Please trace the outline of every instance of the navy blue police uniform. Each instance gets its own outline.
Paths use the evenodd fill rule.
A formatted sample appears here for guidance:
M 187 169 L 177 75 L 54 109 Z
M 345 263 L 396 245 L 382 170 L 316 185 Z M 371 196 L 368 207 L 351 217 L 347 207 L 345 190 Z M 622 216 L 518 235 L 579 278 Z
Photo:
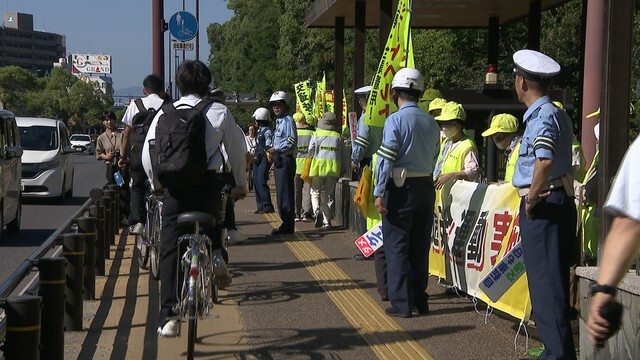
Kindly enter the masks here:
M 273 146 L 273 133 L 267 126 L 261 127 L 257 131 L 257 143 L 254 155 L 254 167 L 252 172 L 255 191 L 257 208 L 256 213 L 270 213 L 275 211 L 271 200 L 270 189 L 268 184 L 269 172 L 271 165 L 266 156 L 266 150 Z
M 277 118 L 274 131 L 273 144 L 275 151 L 272 157 L 274 164 L 274 170 L 276 186 L 276 197 L 278 209 L 282 222 L 280 229 L 274 229 L 273 234 L 289 234 L 294 232 L 295 228 L 294 180 L 296 167 L 295 152 L 297 145 L 297 132 L 294 120 L 287 113 Z
M 568 115 L 552 104 L 550 97 L 545 95 L 534 101 L 525 113 L 523 120 L 526 127 L 524 133 L 512 183 L 521 197 L 519 217 L 520 233 L 534 320 L 545 348 L 539 359 L 575 359 L 576 355 L 569 317 L 570 308 L 568 300 L 569 288 L 569 274 L 571 247 L 575 243 L 576 209 L 572 196 L 571 180 L 572 166 L 572 122 Z M 533 81 L 548 78 L 560 72 L 560 66 L 552 59 L 543 54 L 529 50 L 521 50 L 514 54 L 517 75 Z M 534 170 L 538 159 L 552 160 L 550 174 L 538 195 L 550 192 L 547 198 L 529 198 L 528 190 L 532 185 Z M 527 215 L 525 209 L 528 200 L 532 206 L 531 219 Z
M 408 102 L 401 105 L 399 110 L 386 119 L 383 131 L 382 143 L 377 152 L 379 158 L 376 170 L 376 185 L 374 191 L 374 197 L 384 197 L 388 213 L 382 217 L 383 238 L 387 264 L 388 290 L 391 307 L 386 309 L 387 314 L 409 317 L 415 306 L 422 315 L 428 312 L 428 296 L 426 292 L 428 263 L 428 252 L 433 222 L 435 191 L 432 175 L 439 149 L 439 128 L 434 119 L 419 108 L 415 102 Z M 398 171 L 402 168 L 406 169 L 406 179 L 403 184 L 396 184 L 390 177 L 394 171 Z

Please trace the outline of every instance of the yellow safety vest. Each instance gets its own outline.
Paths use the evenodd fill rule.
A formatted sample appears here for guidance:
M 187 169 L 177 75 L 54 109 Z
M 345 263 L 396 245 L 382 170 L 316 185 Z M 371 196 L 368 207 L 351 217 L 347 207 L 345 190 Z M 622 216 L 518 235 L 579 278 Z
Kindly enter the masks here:
M 509 155 L 505 170 L 505 174 L 504 181 L 507 182 L 511 183 L 515 171 L 515 167 L 518 159 L 519 151 L 521 145 L 521 141 L 518 141 L 516 145 L 511 151 Z
M 317 129 L 314 134 L 315 144 L 313 159 L 309 173 L 310 177 L 321 176 L 325 176 L 340 177 L 340 151 L 342 146 L 342 138 L 339 132 L 321 129 Z
M 302 128 L 297 130 L 297 135 L 298 139 L 297 144 L 296 167 L 296 174 L 301 175 L 304 168 L 304 162 L 308 155 L 308 148 L 312 135 L 313 137 L 314 131 L 306 128 Z
M 585 177 L 586 172 L 585 170 L 585 166 L 586 160 L 585 160 L 581 145 L 577 138 L 573 135 L 572 144 L 572 155 L 574 151 L 578 150 L 580 154 L 580 166 L 576 173 L 577 174 L 574 174 L 576 180 L 580 182 L 582 182 Z
M 378 223 L 381 219 L 381 215 L 375 207 L 375 198 L 373 195 L 373 189 L 376 184 L 376 177 L 378 158 L 378 156 L 375 152 L 372 157 L 371 165 L 372 169 L 372 184 L 369 205 L 366 218 L 366 229 L 369 230 Z
M 464 170 L 464 162 L 465 158 L 469 152 L 473 151 L 477 152 L 477 148 L 474 142 L 469 138 L 463 139 L 465 140 L 460 140 L 458 145 L 452 150 L 447 153 L 449 154 L 442 154 L 439 156 L 445 156 L 442 166 L 440 174 L 444 174 L 456 172 Z

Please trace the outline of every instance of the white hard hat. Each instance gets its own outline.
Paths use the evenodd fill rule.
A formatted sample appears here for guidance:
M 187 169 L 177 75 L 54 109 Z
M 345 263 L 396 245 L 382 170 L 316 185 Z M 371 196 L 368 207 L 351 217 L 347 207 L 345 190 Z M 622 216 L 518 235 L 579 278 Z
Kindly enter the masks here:
M 288 96 L 286 92 L 282 91 L 275 91 L 271 96 L 269 102 L 274 102 L 281 101 L 287 104 L 288 105 L 289 104 L 288 100 Z
M 261 107 L 257 109 L 256 109 L 252 116 L 252 118 L 256 120 L 257 121 L 269 121 L 270 119 L 270 112 L 267 108 Z
M 355 94 L 358 95 L 362 96 L 363 95 L 368 95 L 372 89 L 372 86 L 368 85 L 359 88 L 354 91 Z
M 424 80 L 423 76 L 417 69 L 413 68 L 401 68 L 395 75 L 392 81 L 392 88 L 397 88 L 401 89 L 414 90 L 421 92 L 424 90 Z

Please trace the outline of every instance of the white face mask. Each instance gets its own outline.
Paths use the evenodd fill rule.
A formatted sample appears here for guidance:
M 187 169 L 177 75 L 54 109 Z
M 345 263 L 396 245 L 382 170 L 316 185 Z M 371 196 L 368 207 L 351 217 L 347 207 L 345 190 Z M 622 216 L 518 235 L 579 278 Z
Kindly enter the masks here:
M 450 138 L 456 135 L 457 133 L 457 131 L 455 127 L 445 127 L 441 129 L 442 135 L 443 133 L 446 138 Z
M 497 148 L 501 150 L 505 150 L 506 147 L 500 143 L 498 143 L 494 141 L 494 144 L 495 142 Z

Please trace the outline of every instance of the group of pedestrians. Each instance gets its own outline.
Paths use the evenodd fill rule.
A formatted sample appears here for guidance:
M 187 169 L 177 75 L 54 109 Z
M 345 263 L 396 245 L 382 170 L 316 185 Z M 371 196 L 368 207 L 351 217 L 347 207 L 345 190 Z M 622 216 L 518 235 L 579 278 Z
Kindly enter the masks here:
M 351 165 L 357 170 L 368 164 L 373 170 L 373 211 L 367 214 L 367 229 L 382 220 L 384 246 L 374 254 L 376 277 L 381 300 L 391 302 L 384 312 L 390 316 L 405 318 L 429 313 L 428 276 L 428 253 L 433 223 L 435 190 L 455 180 L 479 181 L 480 171 L 477 146 L 464 130 L 466 114 L 462 105 L 439 97 L 428 99 L 428 105 L 420 102 L 425 95 L 423 75 L 415 68 L 404 68 L 395 73 L 390 91 L 399 110 L 387 117 L 383 129 L 364 124 L 366 99 L 372 88 L 364 87 L 356 90 L 363 112 L 359 121 L 351 155 Z M 282 224 L 271 235 L 293 234 L 296 221 L 313 220 L 316 227 L 330 228 L 336 181 L 344 172 L 342 157 L 344 145 L 340 131 L 341 124 L 333 113 L 326 113 L 315 122 L 300 113 L 289 115 L 291 104 L 285 91 L 275 91 L 269 99 L 270 108 L 257 108 L 252 117 L 255 121 L 245 138 L 228 108 L 215 100 L 205 109 L 207 172 L 196 186 L 163 188 L 163 226 L 160 243 L 161 295 L 158 332 L 160 336 L 177 336 L 178 327 L 176 313 L 178 278 L 175 268 L 179 251 L 177 239 L 184 231 L 177 226 L 177 215 L 188 210 L 218 214 L 221 206 L 221 192 L 226 185 L 231 200 L 243 199 L 247 193 L 247 170 L 256 193 L 256 214 L 274 213 L 268 182 L 270 169 L 275 173 L 276 201 Z M 534 50 L 520 50 L 514 54 L 514 84 L 519 101 L 528 106 L 523 118 L 524 132 L 521 136 L 519 121 L 510 114 L 497 114 L 482 136 L 491 138 L 508 156 L 504 182 L 511 182 L 520 196 L 520 232 L 534 318 L 545 349 L 541 358 L 576 358 L 569 317 L 569 265 L 576 225 L 576 209 L 573 198 L 572 125 L 568 114 L 551 101 L 549 94 L 552 78 L 560 72 L 560 65 L 548 56 Z M 170 102 L 163 96 L 161 79 L 151 75 L 144 80 L 145 96 L 138 104 L 132 103 L 124 115 L 125 131 L 123 136 L 115 131 L 115 115 L 106 112 L 103 118 L 106 131 L 97 140 L 96 158 L 108 164 L 108 179 L 115 169 L 129 169 L 131 180 L 131 210 L 128 221 L 131 233 L 139 233 L 145 222 L 144 196 L 150 189 L 160 191 L 154 181 L 154 168 L 150 146 L 155 140 L 155 130 Z M 208 96 L 211 75 L 206 65 L 198 61 L 185 61 L 177 71 L 176 82 L 182 96 L 173 106 L 195 106 Z M 228 256 L 223 245 L 221 227 L 211 227 L 204 230 L 213 241 L 214 256 L 220 260 L 216 275 L 229 279 L 226 264 Z M 128 139 L 136 129 L 134 116 L 143 109 L 155 111 L 140 150 Z M 623 219 L 613 224 L 624 229 L 622 223 L 630 219 L 630 227 L 637 228 L 638 216 L 622 205 L 621 184 L 606 206 Z M 622 271 L 610 266 L 595 291 L 611 295 Z M 588 325 L 593 341 L 601 339 L 609 323 L 592 311 Z M 638 248 L 636 231 L 625 237 L 625 249 Z M 594 308 L 610 302 L 611 298 L 598 296 Z M 608 262 L 616 255 L 610 245 L 604 254 Z M 275 119 L 275 129 L 270 128 L 272 113 Z
M 359 169 L 366 165 L 373 167 L 374 205 L 382 220 L 384 246 L 374 253 L 376 276 L 381 299 L 391 301 L 385 312 L 390 316 L 405 317 L 430 313 L 427 292 L 428 254 L 433 220 L 435 190 L 454 180 L 480 181 L 480 170 L 477 147 L 464 128 L 466 116 L 463 105 L 428 94 L 431 98 L 421 102 L 425 95 L 423 77 L 417 69 L 403 68 L 393 78 L 391 94 L 399 109 L 386 119 L 380 142 L 377 133 L 360 118 L 352 154 L 352 166 Z M 579 173 L 576 158 L 571 119 L 561 106 L 552 102 L 549 94 L 552 78 L 560 72 L 560 65 L 547 55 L 531 50 L 520 50 L 514 54 L 514 84 L 518 100 L 527 106 L 523 119 L 524 133 L 517 118 L 509 114 L 499 114 L 493 117 L 489 128 L 481 136 L 491 137 L 498 148 L 505 151 L 507 165 L 503 182 L 513 183 L 520 197 L 520 232 L 532 306 L 532 315 L 544 346 L 543 359 L 576 359 L 576 354 L 570 323 L 569 282 L 572 248 L 575 244 L 576 216 L 572 178 Z M 608 282 L 595 290 L 608 295 L 599 297 L 595 308 L 611 300 L 614 286 L 620 279 L 624 266 L 620 266 L 601 277 Z M 602 338 L 609 324 L 601 317 L 592 315 L 589 323 L 592 339 Z M 608 205 L 638 228 L 634 214 L 610 201 Z M 626 237 L 625 249 L 637 248 L 638 230 Z M 356 95 L 365 100 L 370 87 L 356 89 Z M 366 228 L 371 228 L 379 218 L 374 214 L 366 214 L 370 219 Z M 613 258 L 614 251 L 610 246 L 606 257 Z

